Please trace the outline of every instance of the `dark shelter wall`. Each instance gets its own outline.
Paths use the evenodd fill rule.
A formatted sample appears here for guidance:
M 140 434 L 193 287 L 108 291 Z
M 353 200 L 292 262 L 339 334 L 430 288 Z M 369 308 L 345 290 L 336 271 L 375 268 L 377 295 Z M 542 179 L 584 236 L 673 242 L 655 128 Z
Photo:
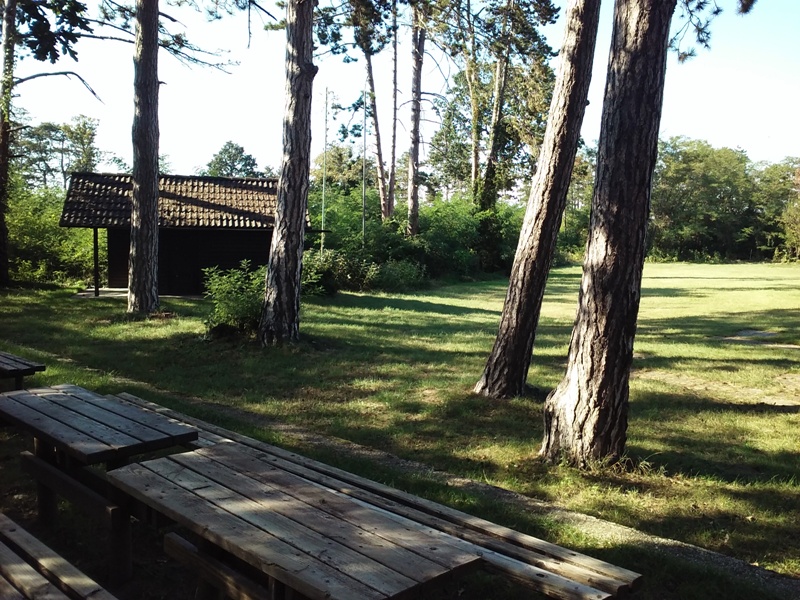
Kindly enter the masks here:
M 220 230 L 198 229 L 161 229 L 159 233 L 159 293 L 174 295 L 191 295 L 204 293 L 202 269 L 215 266 L 225 269 L 238 267 L 243 259 L 249 260 L 252 267 L 267 265 L 271 238 L 271 230 Z M 128 284 L 128 255 L 130 242 L 128 229 L 108 229 L 109 287 L 125 288 Z

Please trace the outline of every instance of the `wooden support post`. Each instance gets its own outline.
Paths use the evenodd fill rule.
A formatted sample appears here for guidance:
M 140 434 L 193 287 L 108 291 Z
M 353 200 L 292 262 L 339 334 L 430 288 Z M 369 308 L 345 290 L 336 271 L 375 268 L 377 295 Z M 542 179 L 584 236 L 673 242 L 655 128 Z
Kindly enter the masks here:
M 95 297 L 99 297 L 100 283 L 99 256 L 99 251 L 98 228 L 94 227 L 93 230 L 93 246 L 94 268 L 94 293 Z
M 130 580 L 133 574 L 132 563 L 132 538 L 131 515 L 128 498 L 121 492 L 110 486 L 108 495 L 109 505 L 116 509 L 110 520 L 110 561 L 111 567 L 110 580 L 111 584 L 119 584 Z
M 51 526 L 55 523 L 57 493 L 71 501 L 74 505 L 95 517 L 101 517 L 109 532 L 109 581 L 114 584 L 125 582 L 132 577 L 131 521 L 130 512 L 125 494 L 109 487 L 109 499 L 102 495 L 86 484 L 91 482 L 93 487 L 98 488 L 103 482 L 86 472 L 79 474 L 80 469 L 66 467 L 69 473 L 55 466 L 52 448 L 49 461 L 46 457 L 47 444 L 36 443 L 36 456 L 24 451 L 21 456 L 23 468 L 36 479 L 39 490 L 39 505 L 40 517 L 45 524 Z
M 287 589 L 285 585 L 274 578 L 270 577 L 268 586 L 269 594 L 268 596 L 269 600 L 287 600 Z
M 41 522 L 48 528 L 52 528 L 55 524 L 57 512 L 57 498 L 55 492 L 49 486 L 42 483 L 42 479 L 37 478 L 37 502 L 38 516 Z M 45 463 L 52 465 L 55 461 L 55 450 L 53 446 L 44 442 L 38 438 L 34 438 L 34 448 L 35 456 Z

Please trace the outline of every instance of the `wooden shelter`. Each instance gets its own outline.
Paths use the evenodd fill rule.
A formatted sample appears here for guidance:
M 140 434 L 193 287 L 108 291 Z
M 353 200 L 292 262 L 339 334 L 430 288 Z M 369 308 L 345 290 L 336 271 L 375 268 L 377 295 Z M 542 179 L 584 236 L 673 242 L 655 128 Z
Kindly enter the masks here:
M 197 294 L 203 291 L 203 269 L 214 265 L 224 269 L 236 267 L 246 258 L 254 265 L 267 264 L 277 202 L 277 179 L 161 175 L 159 189 L 159 292 L 165 294 Z M 95 233 L 95 265 L 98 259 L 98 229 L 106 229 L 108 248 L 108 287 L 127 287 L 132 188 L 132 176 L 121 174 L 72 173 L 60 222 L 60 226 L 93 228 Z

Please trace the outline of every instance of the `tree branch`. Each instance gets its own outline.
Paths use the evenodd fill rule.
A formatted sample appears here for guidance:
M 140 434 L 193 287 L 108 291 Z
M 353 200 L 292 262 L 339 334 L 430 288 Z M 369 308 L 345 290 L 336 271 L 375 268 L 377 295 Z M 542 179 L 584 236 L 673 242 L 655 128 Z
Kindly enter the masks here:
M 136 40 L 132 39 L 121 38 L 114 36 L 103 36 L 91 34 L 89 35 L 81 35 L 82 38 L 93 39 L 105 41 L 117 41 L 130 44 L 134 44 Z
M 22 78 L 14 79 L 14 85 L 16 86 L 20 84 L 37 78 L 53 76 L 65 76 L 69 78 L 73 76 L 77 78 L 97 100 L 103 103 L 102 99 L 97 94 L 83 77 L 77 73 L 72 71 L 63 71 L 59 72 L 40 73 Z

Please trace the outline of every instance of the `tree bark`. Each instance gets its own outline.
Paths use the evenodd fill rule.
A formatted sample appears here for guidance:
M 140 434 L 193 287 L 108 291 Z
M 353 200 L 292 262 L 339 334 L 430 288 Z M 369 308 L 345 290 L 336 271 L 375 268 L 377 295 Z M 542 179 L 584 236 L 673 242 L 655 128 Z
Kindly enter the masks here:
M 478 205 L 481 211 L 489 210 L 495 207 L 498 197 L 496 178 L 497 157 L 499 152 L 502 138 L 501 132 L 504 100 L 507 77 L 508 56 L 503 56 L 498 58 L 496 65 L 490 133 L 485 167 L 478 189 Z
M 492 112 L 489 133 L 489 140 L 485 165 L 483 175 L 477 188 L 478 194 L 477 203 L 480 210 L 485 211 L 492 209 L 496 205 L 497 197 L 496 170 L 497 157 L 499 152 L 502 138 L 501 132 L 510 47 L 506 44 L 502 54 L 496 58 L 492 104 Z M 502 36 L 507 37 L 509 27 L 507 14 L 503 21 Z M 507 9 L 512 10 L 516 0 L 508 0 Z
M 544 437 L 540 454 L 551 462 L 563 459 L 580 467 L 595 461 L 616 460 L 624 453 L 626 441 L 630 371 L 640 296 L 652 176 L 656 160 L 671 19 L 677 0 L 616 0 L 614 26 L 603 108 L 591 221 L 579 298 L 578 314 L 571 338 L 568 364 L 564 378 L 546 400 L 544 412 Z
M 275 223 L 268 265 L 265 294 L 259 328 L 259 336 L 263 346 L 299 342 L 301 270 L 309 185 L 312 87 L 317 68 L 313 63 L 313 0 L 288 0 L 287 7 L 286 29 L 287 37 L 285 104 L 283 136 L 283 158 L 279 181 Z
M 565 205 L 588 95 L 599 17 L 600 0 L 572 0 L 567 10 L 565 32 L 547 126 L 512 269 L 498 334 L 481 378 L 475 386 L 475 392 L 489 397 L 502 398 L 522 395 L 525 390 L 546 281 L 552 262 L 557 234 Z
M 461 22 L 465 32 L 466 43 L 464 45 L 465 76 L 470 100 L 470 181 L 473 199 L 476 203 L 480 192 L 480 143 L 482 131 L 482 123 L 479 92 L 481 87 L 476 42 L 475 25 L 471 9 L 471 1 L 466 0 L 463 13 L 459 12 L 459 19 L 464 18 Z
M 398 89 L 398 41 L 397 37 L 398 27 L 397 16 L 398 18 L 397 4 L 397 0 L 393 0 L 392 5 L 392 25 L 393 36 L 392 40 L 393 66 L 392 117 L 391 152 L 389 169 L 388 188 L 388 217 L 390 218 L 394 215 L 396 192 L 396 158 L 397 136 Z
M 9 286 L 10 280 L 9 237 L 6 216 L 8 212 L 10 185 L 9 173 L 10 161 L 10 131 L 11 109 L 14 74 L 16 31 L 16 0 L 6 0 L 3 12 L 2 51 L 2 73 L 0 77 L 0 287 Z
M 408 177 L 408 218 L 407 235 L 414 235 L 418 234 L 419 206 L 419 157 L 420 135 L 422 67 L 424 56 L 424 49 L 426 38 L 424 0 L 414 4 L 412 22 L 412 78 L 411 101 L 411 123 L 410 132 L 411 142 L 409 154 Z
M 159 91 L 158 70 L 158 26 L 159 12 L 157 0 L 136 0 L 136 33 L 134 57 L 134 115 L 132 129 L 133 154 L 132 177 L 133 182 L 130 239 L 128 296 L 128 313 L 149 314 L 157 310 L 159 305 L 158 286 L 158 209 L 159 175 L 158 159 L 159 145 L 158 100 Z
M 391 215 L 390 205 L 388 195 L 387 176 L 383 158 L 382 145 L 377 108 L 376 94 L 372 60 L 372 56 L 368 50 L 362 48 L 365 58 L 367 73 L 367 80 L 369 91 L 370 110 L 372 114 L 373 127 L 375 132 L 376 150 L 376 157 L 379 194 L 381 205 L 381 215 L 383 220 L 388 219 Z

